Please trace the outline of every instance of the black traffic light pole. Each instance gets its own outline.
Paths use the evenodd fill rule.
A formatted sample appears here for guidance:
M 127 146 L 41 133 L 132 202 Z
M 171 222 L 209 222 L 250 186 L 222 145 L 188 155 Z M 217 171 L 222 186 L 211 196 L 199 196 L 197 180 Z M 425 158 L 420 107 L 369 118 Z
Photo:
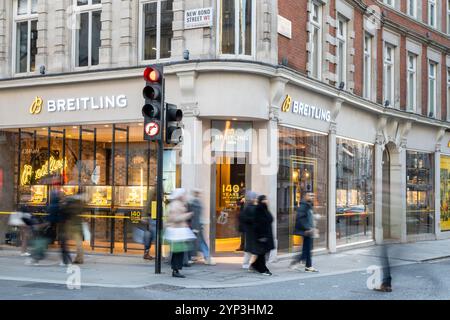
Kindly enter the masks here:
M 157 140 L 158 147 L 157 154 L 157 216 L 156 249 L 155 274 L 161 274 L 162 247 L 162 242 L 163 220 L 163 195 L 164 197 L 163 188 L 163 155 L 164 149 L 163 138 L 163 134 L 161 134 L 161 138 Z M 162 86 L 162 90 L 161 117 L 161 125 L 160 130 L 163 130 L 164 119 L 165 113 L 164 109 L 165 107 L 165 99 L 164 95 L 165 85 L 165 79 L 163 79 Z

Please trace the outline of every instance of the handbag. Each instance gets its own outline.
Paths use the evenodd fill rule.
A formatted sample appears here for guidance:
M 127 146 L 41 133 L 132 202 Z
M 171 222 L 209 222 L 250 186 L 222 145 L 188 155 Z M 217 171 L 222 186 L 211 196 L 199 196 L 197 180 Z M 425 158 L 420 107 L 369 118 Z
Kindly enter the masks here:
M 19 211 L 17 212 L 15 212 L 10 215 L 8 223 L 11 226 L 24 226 L 25 224 L 25 223 L 22 218 L 23 217 L 23 213 Z
M 135 243 L 144 244 L 145 240 L 144 238 L 145 236 L 145 231 L 137 227 L 133 229 L 133 240 Z

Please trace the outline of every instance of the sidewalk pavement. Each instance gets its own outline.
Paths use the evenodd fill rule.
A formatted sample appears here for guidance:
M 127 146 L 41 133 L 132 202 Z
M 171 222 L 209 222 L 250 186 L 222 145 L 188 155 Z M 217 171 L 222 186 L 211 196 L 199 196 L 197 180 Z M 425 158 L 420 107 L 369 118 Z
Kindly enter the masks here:
M 81 287 L 86 286 L 117 288 L 159 288 L 166 289 L 189 288 L 201 288 L 205 289 L 256 286 L 287 281 L 296 281 L 304 279 L 356 272 L 366 273 L 367 268 L 372 265 L 380 265 L 380 246 L 373 246 L 365 248 L 354 249 L 336 253 L 313 256 L 313 266 L 321 271 L 317 273 L 308 273 L 292 270 L 288 268 L 290 261 L 286 259 L 268 264 L 269 268 L 274 275 L 270 277 L 242 270 L 242 257 L 216 257 L 217 266 L 209 266 L 201 264 L 196 264 L 188 268 L 183 268 L 182 272 L 187 277 L 183 279 L 171 277 L 170 264 L 162 263 L 162 273 L 158 275 L 154 273 L 154 262 L 144 261 L 141 256 L 113 256 L 101 254 L 85 254 L 85 264 L 80 265 L 81 273 Z M 66 267 L 59 266 L 60 256 L 58 252 L 50 252 L 45 260 L 38 266 L 25 265 L 26 258 L 20 256 L 20 252 L 12 249 L 0 250 L 0 280 L 46 283 L 65 285 L 69 275 Z M 395 244 L 389 245 L 389 255 L 392 267 L 425 262 L 450 257 L 450 240 L 440 240 L 403 244 Z

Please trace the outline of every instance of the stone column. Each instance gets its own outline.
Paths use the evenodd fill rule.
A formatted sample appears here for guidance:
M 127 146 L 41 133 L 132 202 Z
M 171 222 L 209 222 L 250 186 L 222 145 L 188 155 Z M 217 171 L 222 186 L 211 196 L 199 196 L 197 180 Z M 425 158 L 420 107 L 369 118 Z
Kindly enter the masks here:
M 113 13 L 113 5 L 112 0 L 102 0 L 102 9 L 101 18 L 102 28 L 100 37 L 101 39 L 101 45 L 99 51 L 99 64 L 104 67 L 110 67 L 112 64 L 112 51 L 113 43 L 112 35 Z
M 36 72 L 39 73 L 40 66 L 44 66 L 48 69 L 47 63 L 48 53 L 48 46 L 49 48 L 48 39 L 48 5 L 47 0 L 39 0 L 38 3 L 38 21 L 37 25 L 38 35 L 37 45 L 36 66 Z
M 172 48 L 172 52 L 171 57 L 177 60 L 183 60 L 183 52 L 185 48 L 184 25 L 184 17 L 185 5 L 184 0 L 174 0 L 173 5 L 173 31 Z
M 374 212 L 375 234 L 375 238 L 376 244 L 382 244 L 383 240 L 383 176 L 383 160 L 384 144 L 384 140 L 382 135 L 378 135 L 376 141 L 374 153 L 375 153 L 374 166 L 374 191 L 373 200 L 375 205 Z
M 0 78 L 6 77 L 8 72 L 8 61 L 7 56 L 8 58 L 7 31 L 7 24 L 8 24 L 7 20 L 6 1 L 1 1 L 0 4 Z
M 436 146 L 435 152 L 434 179 L 435 207 L 435 217 L 434 215 L 435 223 L 434 227 L 435 231 L 436 239 L 439 239 L 441 235 L 440 221 L 441 211 L 440 212 L 441 207 L 440 202 L 441 204 L 440 183 L 440 168 L 441 148 L 441 144 L 437 143 Z
M 336 237 L 336 162 L 337 152 L 336 127 L 336 123 L 332 122 L 330 126 L 328 138 L 328 180 L 328 246 L 329 252 L 334 253 L 336 252 L 336 242 L 337 244 Z
M 400 169 L 400 198 L 397 202 L 400 206 L 400 220 L 401 226 L 400 224 L 401 235 L 400 239 L 402 243 L 407 243 L 407 233 L 406 216 L 407 204 L 406 206 L 407 192 L 407 182 L 406 184 L 407 179 L 406 174 L 407 176 L 406 167 L 406 140 L 403 140 L 399 148 L 399 164 L 398 169 Z
M 133 40 L 133 36 L 132 29 L 133 21 L 132 0 L 121 0 L 120 25 L 120 40 L 119 59 L 119 66 L 123 67 L 128 66 L 132 64 Z M 139 37 L 141 35 L 138 33 Z
M 76 21 L 75 17 L 68 17 L 74 12 L 66 12 L 67 8 L 70 7 L 69 2 L 65 0 L 61 1 L 55 1 L 52 5 L 54 8 L 55 15 L 54 18 L 55 23 L 54 34 L 54 46 L 51 55 L 51 60 L 49 60 L 50 65 L 48 69 L 50 69 L 52 73 L 60 73 L 71 70 L 68 63 L 71 60 L 66 57 L 72 56 L 67 48 L 70 48 L 69 41 L 70 37 L 66 36 L 68 32 L 73 33 L 76 27 Z M 67 23 L 69 18 L 71 19 L 71 23 Z

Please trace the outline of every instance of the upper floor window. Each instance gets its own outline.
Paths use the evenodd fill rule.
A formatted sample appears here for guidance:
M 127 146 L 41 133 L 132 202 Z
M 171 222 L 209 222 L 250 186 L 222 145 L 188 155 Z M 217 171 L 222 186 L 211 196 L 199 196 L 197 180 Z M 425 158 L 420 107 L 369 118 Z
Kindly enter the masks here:
M 312 11 L 310 14 L 310 22 L 312 27 L 310 35 L 311 51 L 310 55 L 311 75 L 315 78 L 320 78 L 321 70 L 321 60 L 322 48 L 321 44 L 322 38 L 322 7 L 319 3 L 313 2 L 312 7 Z
M 407 12 L 409 16 L 416 18 L 417 16 L 417 0 L 408 0 L 407 3 Z
M 219 18 L 219 50 L 220 54 L 242 55 L 251 56 L 253 53 L 254 31 L 254 21 L 255 9 L 254 0 L 218 0 L 220 9 Z
M 15 53 L 14 57 L 15 63 L 15 73 L 27 73 L 34 72 L 36 68 L 37 40 L 38 39 L 37 22 L 38 17 L 37 12 L 37 0 L 19 0 L 15 2 Z
M 347 39 L 347 21 L 343 17 L 339 17 L 337 25 L 338 26 L 337 31 L 337 85 L 340 86 L 342 82 L 345 86 L 346 80 L 346 67 L 347 43 L 346 45 Z
M 394 78 L 395 80 L 394 74 L 395 70 L 395 47 L 386 43 L 385 49 L 384 64 L 384 100 L 386 106 L 394 106 L 395 104 L 394 98 L 395 94 L 395 83 Z
M 447 33 L 450 34 L 450 0 L 448 0 L 447 3 Z
M 431 27 L 436 28 L 437 28 L 437 5 L 436 0 L 428 0 L 428 23 Z
M 142 43 L 141 48 L 141 60 L 156 60 L 170 58 L 172 50 L 173 28 L 173 0 L 156 0 L 152 1 L 145 1 L 141 2 L 141 17 L 142 25 L 141 30 L 142 34 L 141 38 Z
M 75 9 L 77 25 L 75 32 L 75 67 L 91 67 L 99 64 L 99 51 L 101 44 L 101 38 L 100 36 L 102 27 L 101 18 L 101 0 L 75 0 Z
M 447 122 L 450 118 L 450 68 L 447 68 Z
M 417 100 L 417 57 L 415 54 L 409 53 L 407 59 L 407 110 L 413 112 L 416 110 Z
M 366 34 L 364 40 L 364 81 L 363 86 L 364 94 L 364 98 L 369 99 L 371 99 L 371 95 L 372 89 L 371 87 L 372 83 L 372 36 L 368 34 Z
M 383 0 L 385 4 L 389 5 L 390 6 L 395 7 L 395 0 Z
M 429 116 L 431 117 L 435 117 L 436 115 L 437 93 L 437 65 L 435 62 L 431 61 L 429 63 L 428 90 L 428 108 Z

